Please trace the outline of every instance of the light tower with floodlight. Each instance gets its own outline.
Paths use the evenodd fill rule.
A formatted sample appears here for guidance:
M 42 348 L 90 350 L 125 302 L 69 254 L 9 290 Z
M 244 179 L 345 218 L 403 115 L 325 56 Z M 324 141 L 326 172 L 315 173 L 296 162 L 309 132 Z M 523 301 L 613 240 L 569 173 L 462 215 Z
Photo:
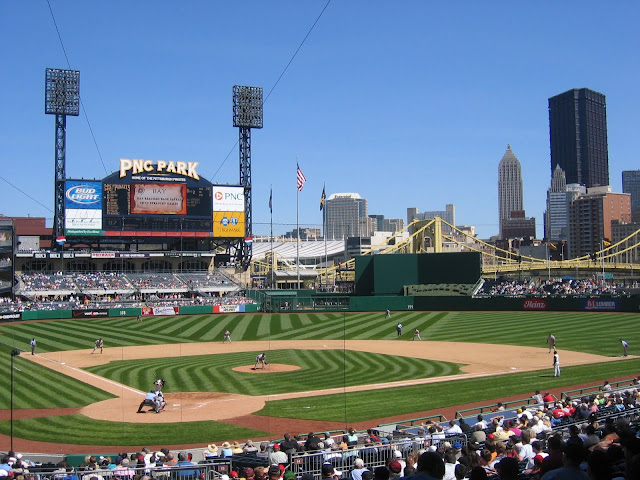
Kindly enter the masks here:
M 251 191 L 251 128 L 263 128 L 263 91 L 261 87 L 237 86 L 233 86 L 233 121 L 234 127 L 239 127 L 240 184 L 244 189 L 245 225 L 245 236 L 240 242 L 236 254 L 236 259 L 243 269 L 248 268 L 252 255 L 252 242 L 246 240 L 252 238 L 252 214 Z
M 54 207 L 53 238 L 52 247 L 58 237 L 64 236 L 64 203 L 66 167 L 66 115 L 78 116 L 80 99 L 79 88 L 79 71 L 47 68 L 45 77 L 45 113 L 55 115 L 55 189 Z

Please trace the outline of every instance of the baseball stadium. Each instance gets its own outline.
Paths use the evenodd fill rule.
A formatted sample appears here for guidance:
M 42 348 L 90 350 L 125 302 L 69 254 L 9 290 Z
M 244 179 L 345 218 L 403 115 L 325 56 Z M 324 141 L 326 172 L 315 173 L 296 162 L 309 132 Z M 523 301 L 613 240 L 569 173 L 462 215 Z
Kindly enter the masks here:
M 358 457 L 371 469 L 420 451 L 442 448 L 482 450 L 484 444 L 457 425 L 474 425 L 483 414 L 488 421 L 550 423 L 536 435 L 542 441 L 557 434 L 569 439 L 573 427 L 596 420 L 603 426 L 616 423 L 637 429 L 639 414 L 640 333 L 637 327 L 640 294 L 633 262 L 639 251 L 639 230 L 589 256 L 572 259 L 528 257 L 484 242 L 467 243 L 442 219 L 413 222 L 400 234 L 350 259 L 344 258 L 344 242 L 307 242 L 296 256 L 285 254 L 286 244 L 253 240 L 251 194 L 251 129 L 262 127 L 262 89 L 234 86 L 234 125 L 239 128 L 240 182 L 216 186 L 198 174 L 198 163 L 121 159 L 115 172 L 99 180 L 64 179 L 64 141 L 57 143 L 56 202 L 51 249 L 18 249 L 18 235 L 12 226 L 0 226 L 0 266 L 4 298 L 0 306 L 0 364 L 4 380 L 0 395 L 0 449 L 30 460 L 29 473 L 44 478 L 106 479 L 147 475 L 153 478 L 213 479 L 248 474 L 277 462 L 298 477 L 309 473 L 320 479 L 326 465 L 348 472 Z M 56 138 L 65 136 L 62 118 L 74 111 L 70 95 L 51 95 L 46 112 L 56 115 Z M 67 89 L 78 72 L 48 69 L 47 91 Z M 298 446 L 278 458 L 287 432 Z M 491 436 L 498 431 L 487 424 L 481 430 Z M 178 466 L 163 461 L 175 452 Z M 127 470 L 119 475 L 110 465 Z M 92 464 L 92 475 L 81 473 Z

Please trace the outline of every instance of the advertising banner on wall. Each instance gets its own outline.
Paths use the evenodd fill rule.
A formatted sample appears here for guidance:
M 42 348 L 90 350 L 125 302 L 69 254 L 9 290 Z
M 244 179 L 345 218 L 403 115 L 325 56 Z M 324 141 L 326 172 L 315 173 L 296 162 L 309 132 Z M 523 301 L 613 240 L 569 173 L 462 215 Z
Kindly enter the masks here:
M 244 238 L 245 232 L 245 219 L 244 212 L 239 212 L 228 211 L 224 212 L 213 212 L 213 237 L 235 237 Z
M 239 187 L 213 186 L 213 212 L 245 212 L 244 199 L 244 187 Z
M 67 180 L 65 183 L 65 235 L 71 236 L 86 235 L 100 235 L 102 228 L 102 182 L 78 180 Z

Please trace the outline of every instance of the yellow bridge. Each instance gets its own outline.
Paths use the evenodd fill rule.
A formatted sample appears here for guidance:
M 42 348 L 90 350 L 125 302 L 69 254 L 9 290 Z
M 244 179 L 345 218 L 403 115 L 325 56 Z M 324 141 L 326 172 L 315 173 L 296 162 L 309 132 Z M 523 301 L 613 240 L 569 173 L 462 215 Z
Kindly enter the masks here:
M 549 277 L 558 273 L 578 275 L 580 271 L 600 272 L 604 275 L 614 273 L 628 275 L 640 270 L 640 229 L 616 243 L 612 244 L 603 240 L 601 249 L 593 254 L 571 259 L 553 259 L 558 247 L 552 243 L 541 243 L 540 247 L 545 249 L 545 258 L 537 258 L 502 249 L 468 234 L 438 217 L 431 220 L 416 220 L 388 239 L 382 244 L 374 246 L 362 255 L 402 253 L 441 253 L 450 251 L 482 253 L 482 274 L 487 277 L 500 274 L 531 273 L 541 274 L 545 272 Z M 321 283 L 330 284 L 342 281 L 353 281 L 355 276 L 355 258 L 326 268 L 315 268 Z M 252 273 L 262 275 L 268 275 L 278 261 L 274 258 L 264 262 L 254 260 L 251 265 Z M 443 233 L 443 225 L 447 226 L 447 233 Z

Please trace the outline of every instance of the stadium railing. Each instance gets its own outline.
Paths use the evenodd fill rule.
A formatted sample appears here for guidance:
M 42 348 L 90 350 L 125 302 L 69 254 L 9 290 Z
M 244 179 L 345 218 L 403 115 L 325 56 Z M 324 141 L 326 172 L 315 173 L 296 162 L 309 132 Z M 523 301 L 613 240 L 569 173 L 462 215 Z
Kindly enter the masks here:
M 69 467 L 65 470 L 60 467 L 49 465 L 29 467 L 24 480 L 91 480 L 95 477 L 99 480 L 130 480 L 146 475 L 154 479 L 179 480 L 220 480 L 223 474 L 228 474 L 232 467 L 230 459 L 223 459 L 213 462 L 202 462 L 197 464 L 185 466 L 166 466 L 162 465 L 143 468 L 129 468 L 125 470 L 109 469 L 104 468 L 87 470 Z
M 459 410 L 455 412 L 455 418 L 466 418 L 475 414 L 492 413 L 500 413 L 495 409 L 499 406 L 496 404 L 491 404 L 491 405 L 472 407 L 473 408 Z M 531 398 L 524 399 L 502 402 L 505 410 L 516 409 L 525 406 L 530 406 L 537 403 L 535 399 Z M 555 395 L 553 400 L 556 400 Z
M 612 390 L 610 391 L 602 391 L 602 385 L 589 386 L 571 390 L 561 392 L 561 399 L 572 398 L 576 396 L 588 395 L 602 393 L 609 394 L 613 392 L 614 394 L 616 390 L 625 390 L 627 389 L 622 387 L 635 387 L 639 386 L 635 384 L 635 379 L 628 379 L 630 380 L 625 380 L 610 382 Z

